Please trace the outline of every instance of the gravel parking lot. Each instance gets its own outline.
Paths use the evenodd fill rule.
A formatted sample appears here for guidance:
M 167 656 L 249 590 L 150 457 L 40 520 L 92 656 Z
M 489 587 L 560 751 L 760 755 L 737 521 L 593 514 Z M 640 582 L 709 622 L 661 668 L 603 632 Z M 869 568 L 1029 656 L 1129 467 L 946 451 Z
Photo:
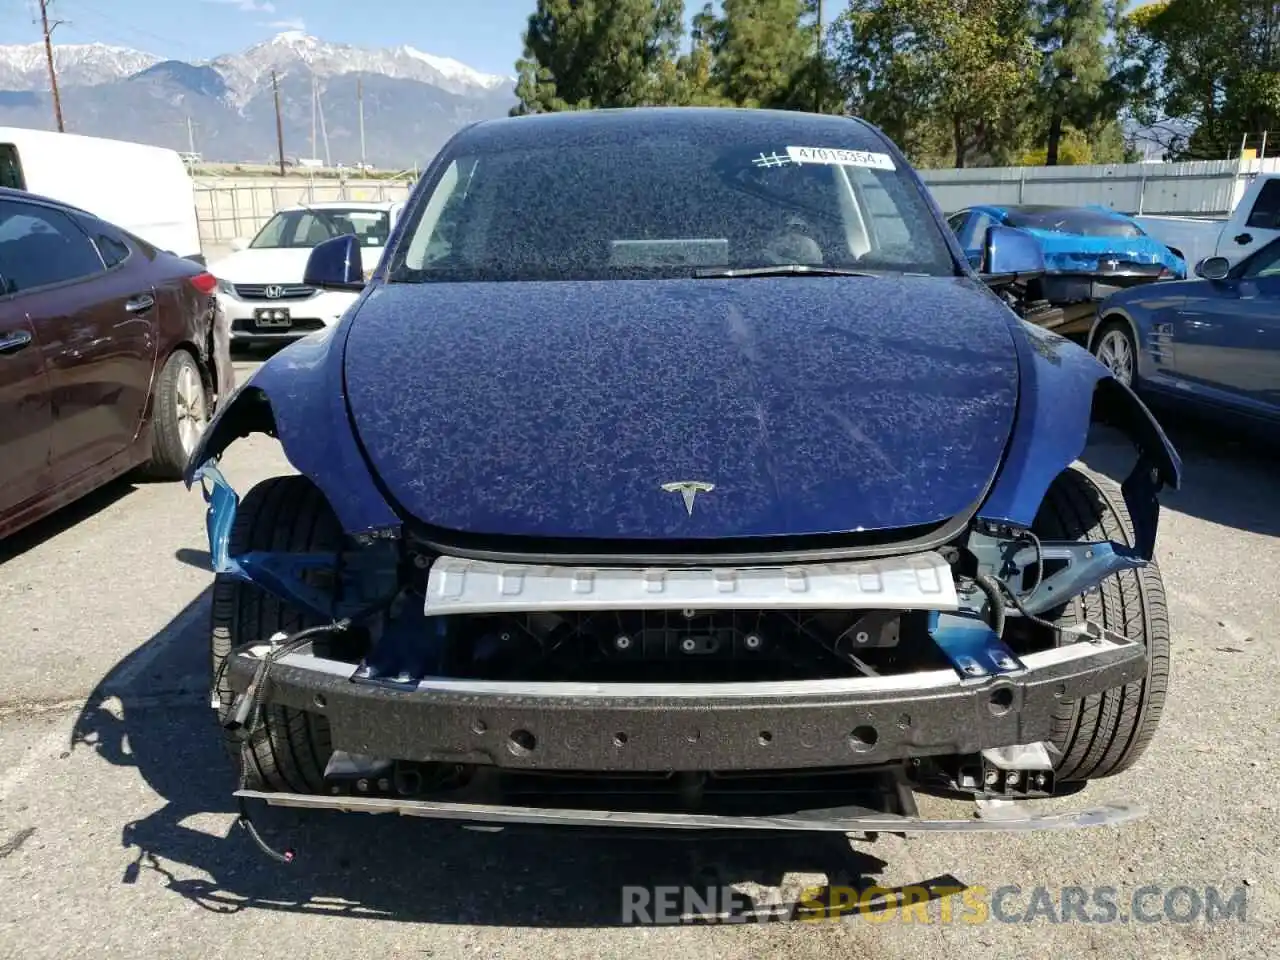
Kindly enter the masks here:
M 1274 957 L 1280 910 L 1277 863 L 1280 769 L 1276 756 L 1280 542 L 1275 453 L 1185 427 L 1173 432 L 1186 461 L 1186 489 L 1169 496 L 1158 548 L 1171 601 L 1175 644 L 1173 689 L 1159 736 L 1137 768 L 1054 804 L 1125 799 L 1146 808 L 1146 819 L 1124 827 L 1056 834 L 884 837 L 867 845 L 829 838 L 667 842 L 476 833 L 426 821 L 272 811 L 263 821 L 271 836 L 287 836 L 299 855 L 291 867 L 269 861 L 234 824 L 233 783 L 207 703 L 208 558 L 201 496 L 178 485 L 116 484 L 0 547 L 0 609 L 4 609 L 5 665 L 0 682 L 0 955 L 25 957 L 116 956 L 383 956 L 706 957 L 923 957 L 980 947 L 998 956 Z M 976 894 L 1018 884 L 983 924 L 962 911 L 962 895 L 933 901 L 927 923 L 890 911 L 833 922 L 644 927 L 622 924 L 623 886 L 736 887 L 755 899 L 787 900 L 819 884 L 973 886 Z M 1120 915 L 1112 923 L 1023 918 L 1043 885 L 1062 919 L 1063 886 L 1114 887 Z M 1246 920 L 1193 918 L 1187 890 L 1164 917 L 1165 892 L 1176 886 L 1247 891 Z M 255 438 L 231 448 L 225 470 L 239 489 L 289 468 L 271 441 Z M 1085 457 L 1095 467 L 1122 477 L 1128 449 L 1103 435 Z M 1146 905 L 1151 923 L 1128 916 L 1131 894 L 1157 884 Z M 964 817 L 968 806 L 936 798 L 928 812 Z

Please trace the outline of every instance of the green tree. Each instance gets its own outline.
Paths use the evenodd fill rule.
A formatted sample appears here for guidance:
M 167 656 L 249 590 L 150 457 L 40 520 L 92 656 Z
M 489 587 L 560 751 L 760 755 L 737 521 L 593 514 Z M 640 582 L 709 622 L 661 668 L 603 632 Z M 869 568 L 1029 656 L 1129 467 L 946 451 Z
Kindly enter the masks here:
M 1221 159 L 1239 149 L 1243 137 L 1276 129 L 1280 114 L 1280 3 L 1257 0 L 1166 0 L 1136 8 L 1119 21 L 1116 77 L 1132 102 L 1133 119 L 1150 129 L 1171 157 Z
M 680 61 L 684 9 L 683 0 L 537 0 L 536 10 L 530 15 L 524 37 L 524 56 L 517 62 L 518 78 L 516 92 L 519 102 L 510 112 L 519 114 L 601 107 L 628 107 L 670 102 L 687 94 Z
M 883 128 L 920 166 L 939 159 L 944 143 L 956 168 L 980 161 L 997 165 L 1014 161 L 1022 151 L 1037 75 L 1038 57 L 1025 0 L 855 0 L 834 26 L 835 69 L 851 110 Z
M 1047 117 L 1046 144 L 1046 165 L 1056 165 L 1059 161 L 1060 145 L 1068 124 L 1078 129 L 1089 123 L 1100 114 L 1111 88 L 1106 35 L 1111 25 L 1114 4 L 1101 0 L 1035 0 L 1036 38 L 1042 54 L 1040 77 L 1040 103 L 1042 115 Z
M 746 107 L 791 108 L 799 106 L 807 85 L 803 81 L 812 79 L 811 64 L 817 56 L 817 35 L 811 14 L 812 0 L 722 0 L 720 15 L 714 15 L 710 3 L 703 9 L 695 29 L 701 30 L 712 57 L 710 72 L 711 86 L 719 96 L 732 103 Z M 805 106 L 811 107 L 814 101 L 810 87 Z

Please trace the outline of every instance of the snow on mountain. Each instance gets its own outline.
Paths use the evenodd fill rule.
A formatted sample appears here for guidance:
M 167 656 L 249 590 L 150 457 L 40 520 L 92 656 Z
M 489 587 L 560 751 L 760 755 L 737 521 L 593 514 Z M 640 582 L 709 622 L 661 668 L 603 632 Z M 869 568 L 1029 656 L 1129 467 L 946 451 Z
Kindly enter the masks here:
M 389 49 L 377 49 L 327 42 L 298 31 L 285 31 L 238 54 L 223 55 L 208 63 L 227 80 L 229 101 L 241 107 L 269 85 L 272 69 L 280 76 L 301 68 L 322 79 L 358 72 L 376 74 L 392 78 L 424 82 L 458 94 L 479 93 L 497 89 L 514 78 L 483 74 L 455 60 L 431 55 L 406 46 Z
M 454 59 L 435 56 L 418 50 L 410 46 L 404 46 L 397 49 L 397 53 L 423 62 L 444 77 L 462 84 L 480 87 L 487 89 L 494 89 L 512 81 L 514 77 L 488 74 L 484 74 Z
M 379 49 L 327 42 L 299 31 L 284 31 L 243 51 L 192 64 L 196 68 L 212 68 L 225 79 L 227 100 L 239 110 L 269 86 L 272 69 L 281 77 L 299 69 L 323 79 L 359 72 L 427 83 L 458 95 L 485 94 L 515 81 L 513 77 L 484 74 L 454 59 L 429 54 L 408 46 Z M 95 85 L 128 78 L 168 60 L 161 57 L 131 49 L 95 43 L 82 45 L 54 45 L 60 86 Z M 43 91 L 48 85 L 43 44 L 0 46 L 0 90 Z
M 377 165 L 403 169 L 427 160 L 456 130 L 476 121 L 507 115 L 515 102 L 514 77 L 486 75 L 460 62 L 405 46 L 377 49 L 330 43 L 294 30 L 274 36 L 243 51 L 196 63 L 98 44 L 55 46 L 66 129 L 72 132 L 134 140 L 180 150 L 187 150 L 191 137 L 206 160 L 258 162 L 271 161 L 277 153 L 276 110 L 270 75 L 278 80 L 282 132 L 288 155 L 310 155 L 314 103 L 331 156 L 346 163 L 365 156 Z M 0 125 L 50 129 L 54 121 L 43 46 L 0 47 Z
M 54 59 L 60 83 L 65 86 L 91 86 L 122 79 L 160 62 L 162 58 L 142 51 L 99 43 L 84 44 L 55 44 Z M 0 45 L 0 90 L 44 90 L 48 84 L 46 56 L 43 43 L 22 45 Z

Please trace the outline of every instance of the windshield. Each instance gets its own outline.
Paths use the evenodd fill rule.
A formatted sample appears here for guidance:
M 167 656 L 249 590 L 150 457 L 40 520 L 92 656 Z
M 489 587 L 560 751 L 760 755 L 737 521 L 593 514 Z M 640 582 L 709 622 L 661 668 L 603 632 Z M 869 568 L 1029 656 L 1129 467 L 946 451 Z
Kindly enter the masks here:
M 713 270 L 795 265 L 955 276 L 958 268 L 921 190 L 861 125 L 837 120 L 845 142 L 830 143 L 831 122 L 821 124 L 828 142 L 814 146 L 756 136 L 756 130 L 718 122 L 691 131 L 688 125 L 610 127 L 607 135 L 578 134 L 543 143 L 532 137 L 509 144 L 494 136 L 493 144 L 455 154 L 417 210 L 391 268 L 391 282 L 495 280 L 574 280 L 689 277 Z
M 1006 224 L 1016 227 L 1024 227 L 1083 236 L 1113 238 L 1135 238 L 1145 236 L 1144 232 L 1131 222 L 1099 212 L 1075 209 L 1038 209 L 1011 210 L 1006 217 Z
M 252 241 L 250 249 L 310 248 L 340 235 L 356 235 L 363 247 L 384 247 L 390 231 L 390 217 L 387 211 L 353 208 L 314 208 L 282 212 L 273 216 Z

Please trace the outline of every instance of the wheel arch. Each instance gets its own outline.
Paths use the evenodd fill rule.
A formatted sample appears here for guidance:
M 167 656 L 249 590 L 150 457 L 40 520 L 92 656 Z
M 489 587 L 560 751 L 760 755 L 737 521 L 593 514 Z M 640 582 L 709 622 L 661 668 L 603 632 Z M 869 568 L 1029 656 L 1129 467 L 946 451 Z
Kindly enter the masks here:
M 160 387 L 162 373 L 166 365 L 175 352 L 181 351 L 190 355 L 203 375 L 203 365 L 197 349 L 189 339 L 183 339 L 175 342 L 167 352 L 161 353 L 157 351 L 154 359 L 142 421 L 139 425 L 139 437 L 144 432 L 153 432 L 156 414 L 157 394 Z
M 1085 349 L 1056 334 L 1023 322 L 1016 338 L 1019 355 L 1019 394 L 1014 426 L 996 482 L 976 517 L 981 520 L 1029 529 L 1053 481 L 1084 454 L 1092 427 L 1104 423 L 1114 426 L 1133 444 L 1138 456 L 1122 490 L 1136 530 L 1136 548 L 1148 559 L 1152 556 L 1159 513 L 1158 494 L 1165 486 L 1177 489 L 1181 481 L 1181 459 L 1157 420 L 1133 390 L 1116 380 L 1107 368 Z
M 1087 348 L 1091 353 L 1095 349 L 1098 336 L 1106 326 L 1116 323 L 1123 323 L 1128 326 L 1135 345 L 1138 349 L 1135 353 L 1135 363 L 1142 347 L 1142 341 L 1137 324 L 1130 313 L 1122 307 L 1112 306 L 1100 312 L 1090 330 L 1087 340 Z
M 400 529 L 401 520 L 382 495 L 359 446 L 348 414 L 341 365 L 341 340 L 346 328 L 342 325 L 293 343 L 267 361 L 220 405 L 185 467 L 183 478 L 188 487 L 200 479 L 203 466 L 215 464 L 234 442 L 255 433 L 274 437 L 291 466 L 318 487 L 337 514 L 346 534 L 356 535 Z

